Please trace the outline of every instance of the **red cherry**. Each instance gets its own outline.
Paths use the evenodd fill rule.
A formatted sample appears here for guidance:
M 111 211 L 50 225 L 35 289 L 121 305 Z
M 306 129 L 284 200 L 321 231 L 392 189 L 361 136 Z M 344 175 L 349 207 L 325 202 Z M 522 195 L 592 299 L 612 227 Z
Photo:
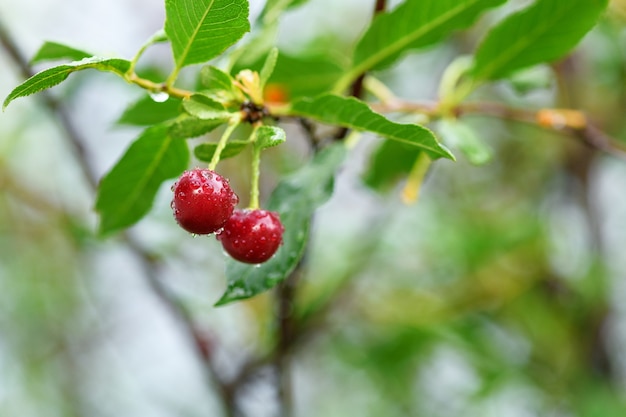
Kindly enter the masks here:
M 174 195 L 171 205 L 173 210 L 175 219 L 182 228 L 194 234 L 209 234 L 220 230 L 232 214 L 235 206 L 238 202 L 238 197 L 232 190 L 227 180 L 220 175 L 211 170 L 198 168 L 184 172 L 172 188 Z
M 235 259 L 241 262 L 253 264 L 263 263 L 273 256 L 282 242 L 284 228 L 277 213 L 259 209 L 236 210 L 224 226 L 223 230 L 217 235 L 227 253 Z

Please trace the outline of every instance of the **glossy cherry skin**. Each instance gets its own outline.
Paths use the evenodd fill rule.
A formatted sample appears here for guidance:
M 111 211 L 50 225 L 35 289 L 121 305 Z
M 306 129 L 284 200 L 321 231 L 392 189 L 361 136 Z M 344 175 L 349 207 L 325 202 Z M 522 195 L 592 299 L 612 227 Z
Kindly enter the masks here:
M 238 201 L 238 197 L 233 191 L 225 178 L 211 170 L 197 168 L 183 173 L 172 188 L 174 195 L 171 205 L 173 210 L 175 219 L 182 228 L 193 234 L 209 234 L 220 230 L 231 216 Z
M 217 239 L 221 242 L 226 252 L 233 258 L 241 262 L 253 264 L 258 264 L 267 261 L 275 254 L 282 242 L 284 228 L 277 213 L 259 209 L 236 210 L 224 226 L 223 230 L 217 235 Z

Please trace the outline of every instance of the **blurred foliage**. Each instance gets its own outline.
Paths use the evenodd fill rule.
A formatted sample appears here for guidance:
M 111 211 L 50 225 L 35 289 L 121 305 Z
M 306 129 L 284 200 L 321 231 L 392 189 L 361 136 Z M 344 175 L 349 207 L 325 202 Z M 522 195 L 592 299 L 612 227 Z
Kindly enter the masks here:
M 81 259 L 89 255 L 84 244 L 89 240 L 89 232 L 60 206 L 49 200 L 45 193 L 26 184 L 4 164 L 0 162 L 0 181 L 2 188 L 0 199 L 0 308 L 0 351 L 4 355 L 2 377 L 3 394 L 0 403 L 0 414 L 9 415 L 19 414 L 24 415 L 69 416 L 81 415 L 82 379 L 86 377 L 81 351 L 98 341 L 98 335 L 85 319 L 82 278 L 87 272 L 83 267 Z

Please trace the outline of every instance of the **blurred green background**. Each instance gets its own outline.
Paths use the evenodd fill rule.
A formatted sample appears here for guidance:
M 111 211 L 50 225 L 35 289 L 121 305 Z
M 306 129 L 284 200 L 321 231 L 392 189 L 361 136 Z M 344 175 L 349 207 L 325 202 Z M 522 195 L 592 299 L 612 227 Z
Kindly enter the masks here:
M 477 168 L 463 160 L 437 162 L 429 174 L 417 205 L 401 204 L 402 180 L 381 194 L 365 186 L 371 152 L 380 144 L 378 138 L 363 137 L 337 180 L 334 198 L 316 214 L 311 248 L 292 313 L 306 326 L 305 337 L 291 353 L 291 382 L 296 416 L 553 417 L 621 417 L 626 415 L 626 198 L 626 161 L 594 151 L 573 138 L 518 123 L 476 116 L 464 119 L 495 152 L 493 161 Z M 219 398 L 178 321 L 146 280 L 146 268 L 120 236 L 102 240 L 95 236 L 94 196 L 56 115 L 37 97 L 18 100 L 0 116 L 0 415 L 25 417 L 112 416 L 219 416 Z M 212 306 L 224 290 L 224 256 L 214 238 L 192 238 L 176 226 L 171 215 L 169 183 L 162 188 L 151 214 L 131 230 L 132 237 L 160 262 L 153 272 L 187 307 L 210 344 L 218 371 L 228 379 L 251 355 L 266 352 L 275 341 L 274 300 L 272 293 L 219 309 Z M 525 108 L 564 107 L 584 109 L 609 134 L 626 141 L 626 1 L 613 1 L 609 14 L 567 60 L 554 66 L 555 75 L 545 88 L 522 92 L 509 82 L 482 89 L 476 96 Z M 0 3 L 0 18 L 27 57 L 46 39 L 101 53 L 129 57 L 164 21 L 163 3 L 145 0 L 103 1 L 26 0 Z M 86 148 L 89 166 L 100 176 L 108 170 L 140 130 L 113 125 L 121 112 L 142 93 L 107 74 L 74 74 L 71 81 L 51 92 L 63 102 Z M 343 56 L 370 18 L 374 1 L 313 0 L 285 14 L 280 26 L 279 48 L 294 54 L 317 48 L 332 56 Z M 399 65 L 376 75 L 397 94 L 409 100 L 436 99 L 436 87 L 443 70 L 454 57 L 468 52 L 496 14 L 490 14 L 472 30 L 431 49 L 406 56 Z M 306 143 L 297 125 L 286 125 L 289 141 L 265 158 L 262 195 L 267 196 L 279 177 L 307 159 Z M 246 416 L 277 416 L 277 382 L 272 372 L 259 372 L 239 394 L 237 401 Z M 4 49 L 0 49 L 0 95 L 5 96 L 22 80 L 19 71 Z M 220 165 L 243 196 L 247 181 L 245 158 Z M 170 69 L 168 47 L 157 46 L 147 54 L 144 65 Z M 259 14 L 264 2 L 251 1 L 252 15 Z M 504 12 L 529 2 L 512 2 Z

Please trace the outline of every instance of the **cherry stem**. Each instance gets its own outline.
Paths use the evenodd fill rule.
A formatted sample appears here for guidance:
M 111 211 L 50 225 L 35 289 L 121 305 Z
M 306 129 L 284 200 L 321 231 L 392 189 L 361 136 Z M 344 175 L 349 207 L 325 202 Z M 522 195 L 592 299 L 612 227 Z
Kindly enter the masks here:
M 256 138 L 258 126 L 255 126 L 254 130 L 252 133 L 253 150 L 252 169 L 251 187 L 249 209 L 257 209 L 260 207 L 259 200 L 259 185 L 260 173 L 261 147 L 257 145 Z
M 238 125 L 240 121 L 231 121 L 222 135 L 219 141 L 216 149 L 209 164 L 208 169 L 213 171 L 219 162 L 221 154 L 226 145 L 229 138 Z

